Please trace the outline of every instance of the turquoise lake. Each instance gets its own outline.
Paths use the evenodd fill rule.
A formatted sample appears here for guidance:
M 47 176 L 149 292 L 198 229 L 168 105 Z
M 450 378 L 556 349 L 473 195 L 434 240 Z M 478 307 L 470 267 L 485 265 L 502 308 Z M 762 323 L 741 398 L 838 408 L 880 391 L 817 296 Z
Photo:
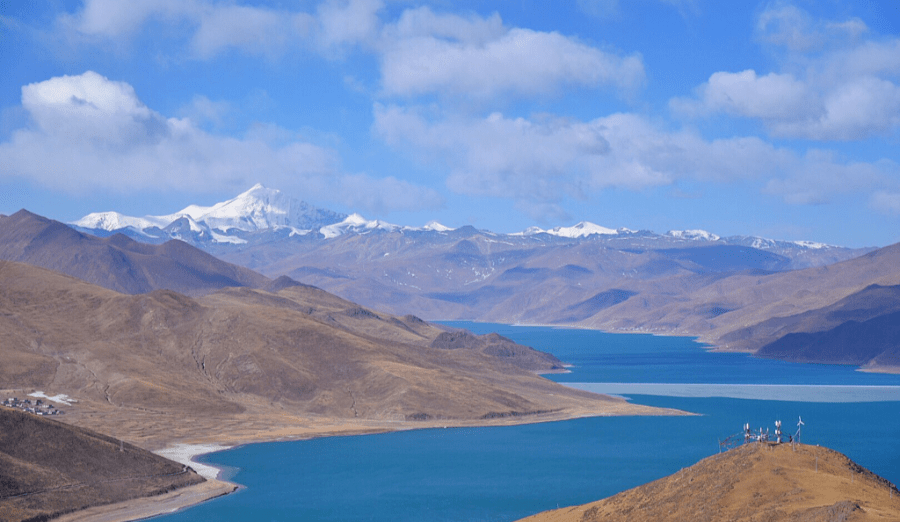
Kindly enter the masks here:
M 791 364 L 734 354 L 709 353 L 691 339 L 602 333 L 595 331 L 473 323 L 446 323 L 482 333 L 495 331 L 519 342 L 553 353 L 572 366 L 571 373 L 549 376 L 555 380 L 579 387 L 605 386 L 637 403 L 682 409 L 701 415 L 686 417 L 630 417 L 594 418 L 510 427 L 439 429 L 250 445 L 205 456 L 201 461 L 227 468 L 229 479 L 246 487 L 239 492 L 159 519 L 167 521 L 356 521 L 510 521 L 547 509 L 593 501 L 675 472 L 719 451 L 718 441 L 740 431 L 742 424 L 773 429 L 775 419 L 784 421 L 786 434 L 795 432 L 798 416 L 803 418 L 802 442 L 831 447 L 896 484 L 900 478 L 900 376 L 862 373 L 844 366 Z

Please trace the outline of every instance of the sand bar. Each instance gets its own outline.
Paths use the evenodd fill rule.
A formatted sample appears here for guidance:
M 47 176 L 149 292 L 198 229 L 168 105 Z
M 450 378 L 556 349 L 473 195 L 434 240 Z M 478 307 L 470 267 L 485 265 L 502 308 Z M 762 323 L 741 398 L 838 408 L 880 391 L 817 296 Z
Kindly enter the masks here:
M 221 470 L 213 466 L 196 462 L 194 459 L 199 456 L 205 454 L 220 451 L 231 448 L 232 446 L 221 445 L 217 444 L 185 444 L 181 443 L 153 452 L 158 455 L 190 467 L 194 469 L 198 474 L 209 480 L 213 480 L 217 479 Z

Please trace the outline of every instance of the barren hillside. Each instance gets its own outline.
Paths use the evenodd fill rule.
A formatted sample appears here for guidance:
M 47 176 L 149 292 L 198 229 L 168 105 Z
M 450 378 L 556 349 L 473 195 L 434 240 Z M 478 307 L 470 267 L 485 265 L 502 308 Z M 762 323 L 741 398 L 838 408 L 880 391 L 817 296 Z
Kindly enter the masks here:
M 894 485 L 854 463 L 845 456 L 827 448 L 797 444 L 764 444 L 750 443 L 720 454 L 709 457 L 672 475 L 590 504 L 545 512 L 522 520 L 532 522 L 668 521 L 673 522 L 727 521 L 740 522 L 779 520 L 804 522 L 885 521 L 900 521 L 900 494 Z
M 154 448 L 181 439 L 256 440 L 278 437 L 274 433 L 290 428 L 294 437 L 308 432 L 375 431 L 417 426 L 538 420 L 600 414 L 654 413 L 659 411 L 567 388 L 535 375 L 534 369 L 550 370 L 556 363 L 529 356 L 525 347 L 496 351 L 493 337 L 482 343 L 433 343 L 444 332 L 413 317 L 399 318 L 374 312 L 310 287 L 292 285 L 275 293 L 246 289 L 227 289 L 196 300 L 168 290 L 133 296 L 124 295 L 30 265 L 7 262 L 0 265 L 0 358 L 0 380 L 7 389 L 67 394 L 79 401 L 66 420 Z

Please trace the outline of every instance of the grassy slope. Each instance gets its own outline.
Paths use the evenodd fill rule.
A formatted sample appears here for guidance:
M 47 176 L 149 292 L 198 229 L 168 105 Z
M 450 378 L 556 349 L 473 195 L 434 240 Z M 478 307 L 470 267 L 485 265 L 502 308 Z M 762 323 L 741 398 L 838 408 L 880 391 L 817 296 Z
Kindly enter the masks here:
M 628 520 L 633 522 L 656 521 L 686 521 L 725 520 L 739 522 L 779 520 L 820 522 L 855 521 L 900 521 L 900 494 L 893 485 L 849 460 L 846 456 L 826 448 L 803 445 L 772 445 L 751 443 L 708 458 L 675 474 L 594 503 L 545 512 L 525 519 L 530 522 L 584 522 Z

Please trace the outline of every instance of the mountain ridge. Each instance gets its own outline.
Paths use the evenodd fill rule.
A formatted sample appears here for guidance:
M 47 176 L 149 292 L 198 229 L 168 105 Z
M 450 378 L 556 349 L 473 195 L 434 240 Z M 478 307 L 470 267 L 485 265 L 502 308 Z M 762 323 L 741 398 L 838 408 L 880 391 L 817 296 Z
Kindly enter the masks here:
M 168 215 L 134 217 L 115 212 L 94 212 L 70 223 L 76 229 L 101 234 L 119 231 L 139 240 L 160 240 L 166 237 L 195 242 L 197 247 L 205 243 L 245 244 L 247 235 L 226 235 L 232 230 L 246 233 L 275 232 L 283 228 L 289 229 L 292 235 L 319 234 L 328 240 L 348 232 L 364 233 L 376 230 L 442 233 L 457 230 L 432 221 L 421 227 L 401 226 L 378 220 L 368 220 L 356 213 L 348 215 L 314 207 L 279 191 L 257 184 L 234 198 L 209 206 L 192 205 Z M 499 234 L 488 231 L 480 231 L 500 237 L 549 236 L 567 239 L 580 239 L 602 236 L 648 235 L 682 241 L 721 242 L 763 249 L 786 248 L 790 245 L 802 249 L 832 249 L 841 247 L 808 241 L 781 241 L 749 236 L 722 237 L 704 230 L 671 230 L 661 235 L 646 231 L 637 231 L 622 227 L 614 229 L 586 221 L 582 221 L 572 226 L 557 226 L 546 230 L 538 227 L 530 227 L 523 231 L 509 234 Z M 187 237 L 167 228 L 180 219 L 185 219 L 197 236 Z

